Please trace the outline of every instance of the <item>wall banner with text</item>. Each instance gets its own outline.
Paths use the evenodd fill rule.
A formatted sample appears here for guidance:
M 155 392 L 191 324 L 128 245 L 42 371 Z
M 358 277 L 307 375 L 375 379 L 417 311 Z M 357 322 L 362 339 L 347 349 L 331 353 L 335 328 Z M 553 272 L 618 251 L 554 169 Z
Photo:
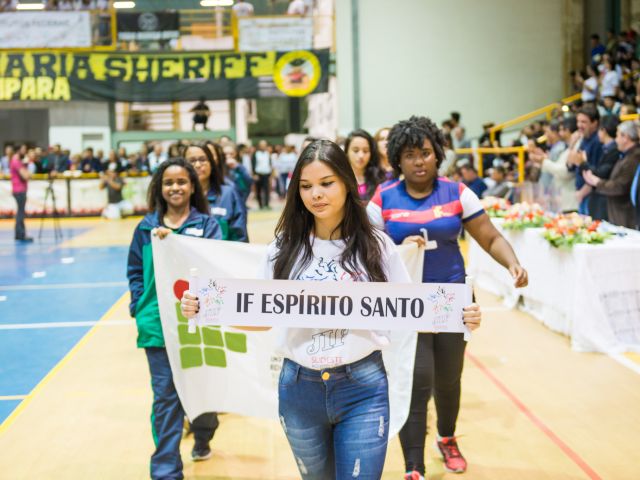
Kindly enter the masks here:
M 90 13 L 86 11 L 60 12 L 49 11 L 45 12 L 7 12 L 0 14 L 0 49 L 23 48 L 86 48 L 92 46 L 91 29 L 91 20 Z
M 298 97 L 328 91 L 329 50 L 299 50 L 287 52 L 242 53 L 230 52 L 113 53 L 95 52 L 88 53 L 39 51 L 21 52 L 0 52 L 0 101 L 22 101 L 42 100 L 63 101 L 80 100 L 146 102 L 164 102 L 197 100 L 201 97 L 211 100 L 284 96 Z M 266 82 L 274 83 L 277 88 L 265 88 Z

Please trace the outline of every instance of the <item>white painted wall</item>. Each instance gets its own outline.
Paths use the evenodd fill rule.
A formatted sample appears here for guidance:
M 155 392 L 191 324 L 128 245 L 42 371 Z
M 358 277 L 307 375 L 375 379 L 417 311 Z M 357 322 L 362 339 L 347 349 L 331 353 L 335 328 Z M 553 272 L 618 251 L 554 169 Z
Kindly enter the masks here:
M 49 104 L 50 108 L 49 113 L 49 144 L 59 144 L 64 148 L 70 149 L 72 153 L 80 153 L 85 147 L 92 147 L 96 150 L 100 149 L 107 153 L 111 144 L 111 132 L 109 121 L 109 105 L 105 102 L 75 102 Z
M 359 0 L 361 104 L 362 126 L 372 132 L 383 126 L 392 124 L 413 114 L 428 115 L 440 124 L 454 110 L 460 111 L 469 135 L 480 135 L 482 124 L 488 121 L 502 122 L 563 98 L 562 2 L 558 0 L 394 0 Z M 345 134 L 353 128 L 353 91 L 351 25 L 351 0 L 336 0 L 337 69 L 340 133 Z

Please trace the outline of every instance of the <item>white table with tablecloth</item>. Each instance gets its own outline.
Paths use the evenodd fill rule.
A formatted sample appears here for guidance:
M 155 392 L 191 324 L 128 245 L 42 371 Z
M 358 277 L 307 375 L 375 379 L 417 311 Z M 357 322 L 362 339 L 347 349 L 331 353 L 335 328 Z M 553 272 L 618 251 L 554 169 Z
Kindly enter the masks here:
M 502 229 L 500 219 L 493 221 L 513 247 L 522 265 L 527 269 L 529 276 L 529 286 L 522 289 L 515 289 L 509 273 L 480 248 L 476 241 L 470 240 L 467 273 L 474 278 L 475 285 L 503 297 L 506 305 L 527 311 L 551 329 L 571 337 L 572 348 L 578 351 L 592 351 L 610 353 L 619 353 L 627 351 L 640 351 L 640 233 L 626 230 L 626 235 L 612 238 L 600 245 L 579 244 L 570 249 L 552 247 L 542 236 L 543 229 L 535 228 L 516 231 Z

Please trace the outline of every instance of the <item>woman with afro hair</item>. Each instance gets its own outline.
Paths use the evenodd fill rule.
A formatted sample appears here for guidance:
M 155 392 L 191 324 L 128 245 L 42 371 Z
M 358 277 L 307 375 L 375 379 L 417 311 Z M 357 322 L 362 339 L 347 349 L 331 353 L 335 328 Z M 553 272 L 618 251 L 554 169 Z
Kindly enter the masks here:
M 387 150 L 389 160 L 399 180 L 387 183 L 378 189 L 367 207 L 370 219 L 390 236 L 396 244 L 413 242 L 424 248 L 423 283 L 465 283 L 465 269 L 457 238 L 463 227 L 495 260 L 509 270 L 516 287 L 525 287 L 528 282 L 526 270 L 521 266 L 511 246 L 493 225 L 476 195 L 464 185 L 438 176 L 438 169 L 444 158 L 444 135 L 429 118 L 413 116 L 392 126 L 388 137 Z M 455 435 L 455 428 L 460 406 L 461 377 L 466 342 L 462 333 L 425 333 L 418 333 L 414 370 L 412 394 L 409 416 L 399 435 L 405 461 L 406 480 L 421 480 L 425 474 L 424 454 L 426 437 L 427 404 L 433 392 L 437 414 L 437 445 L 443 457 L 445 470 L 460 473 L 466 471 L 467 464 L 458 447 Z M 470 330 L 479 327 L 479 322 L 465 322 Z

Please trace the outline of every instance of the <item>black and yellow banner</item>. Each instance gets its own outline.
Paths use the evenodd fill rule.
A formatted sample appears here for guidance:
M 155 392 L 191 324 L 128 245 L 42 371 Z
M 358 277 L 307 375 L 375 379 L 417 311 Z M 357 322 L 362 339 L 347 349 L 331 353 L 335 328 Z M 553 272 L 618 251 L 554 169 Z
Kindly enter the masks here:
M 60 101 L 91 100 L 145 102 L 161 102 L 199 99 L 204 97 L 210 100 L 224 99 L 293 96 L 297 97 L 328 91 L 329 50 L 309 51 L 247 53 L 225 52 L 120 53 L 38 52 L 0 52 L 0 101 L 20 101 L 43 100 Z

